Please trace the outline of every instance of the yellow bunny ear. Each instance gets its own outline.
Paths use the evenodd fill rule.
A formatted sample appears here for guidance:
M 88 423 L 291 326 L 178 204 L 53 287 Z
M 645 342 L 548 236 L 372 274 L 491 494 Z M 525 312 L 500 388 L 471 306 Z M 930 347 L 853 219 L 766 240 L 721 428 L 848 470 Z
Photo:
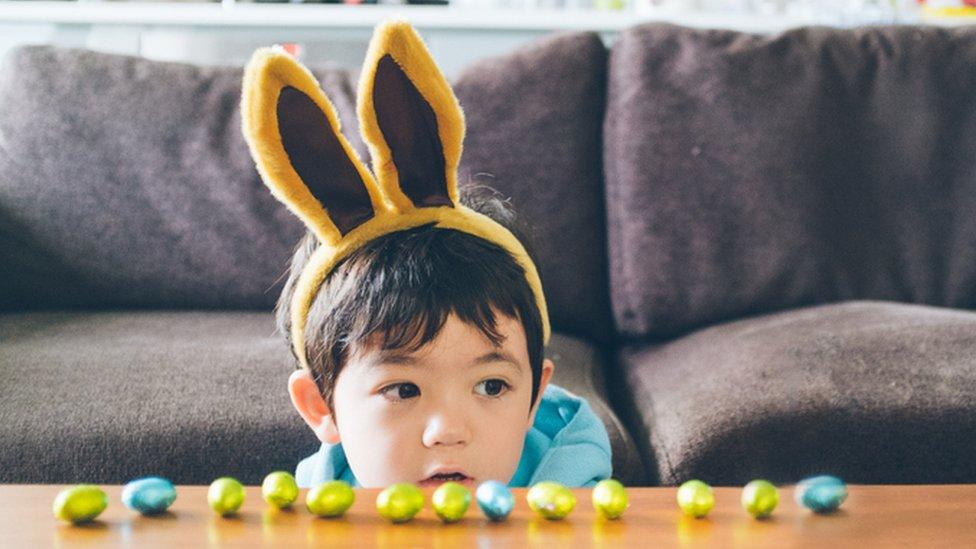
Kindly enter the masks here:
M 312 73 L 281 49 L 263 48 L 255 52 L 245 71 L 242 100 L 242 124 L 245 137 L 262 179 L 276 197 L 290 208 L 323 242 L 334 246 L 347 233 L 366 222 L 386 207 L 382 195 L 371 175 L 342 134 L 335 108 L 325 95 Z
M 419 206 L 458 206 L 457 171 L 465 129 L 462 110 L 449 84 L 434 62 L 418 33 L 406 21 L 395 20 L 382 23 L 375 30 L 360 78 L 357 107 L 361 132 L 370 149 L 378 184 L 384 194 L 400 212 Z

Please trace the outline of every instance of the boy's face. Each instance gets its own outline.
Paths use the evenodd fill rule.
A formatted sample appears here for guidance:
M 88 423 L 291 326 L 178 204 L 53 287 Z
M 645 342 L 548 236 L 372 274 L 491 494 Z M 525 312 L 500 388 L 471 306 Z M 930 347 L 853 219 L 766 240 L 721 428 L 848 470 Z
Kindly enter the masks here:
M 472 486 L 489 479 L 507 482 L 512 478 L 521 456 L 525 435 L 534 420 L 535 404 L 532 400 L 532 378 L 524 332 L 518 319 L 496 314 L 497 330 L 505 339 L 497 348 L 476 327 L 463 323 L 453 313 L 433 340 L 414 353 L 365 348 L 352 355 L 338 377 L 333 394 L 335 413 L 323 416 L 317 424 L 301 408 L 308 395 L 297 399 L 295 387 L 291 387 L 293 402 L 323 442 L 341 442 L 354 475 L 363 487 L 384 487 L 396 482 L 412 482 L 425 486 L 453 480 Z M 540 381 L 539 395 L 543 392 L 553 371 L 552 362 L 546 359 Z

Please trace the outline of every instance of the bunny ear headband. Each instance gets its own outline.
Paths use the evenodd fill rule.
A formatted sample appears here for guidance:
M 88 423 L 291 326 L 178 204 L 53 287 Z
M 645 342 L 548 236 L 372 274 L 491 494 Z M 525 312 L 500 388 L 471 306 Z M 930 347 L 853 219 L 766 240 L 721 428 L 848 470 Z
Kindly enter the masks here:
M 256 50 L 246 69 L 243 82 L 242 113 L 243 132 L 264 183 L 317 237 L 320 243 L 299 277 L 291 306 L 291 339 L 302 368 L 308 368 L 304 339 L 308 312 L 324 279 L 341 260 L 374 238 L 428 224 L 467 233 L 499 245 L 510 253 L 524 271 L 542 317 L 544 342 L 548 342 L 550 331 L 546 304 L 537 270 L 519 240 L 499 223 L 458 203 L 457 172 L 465 129 L 461 106 L 415 30 L 405 21 L 388 21 L 376 27 L 359 81 L 357 109 L 361 133 L 371 152 L 375 177 L 358 157 L 341 132 L 336 110 L 310 71 L 281 49 L 267 48 Z

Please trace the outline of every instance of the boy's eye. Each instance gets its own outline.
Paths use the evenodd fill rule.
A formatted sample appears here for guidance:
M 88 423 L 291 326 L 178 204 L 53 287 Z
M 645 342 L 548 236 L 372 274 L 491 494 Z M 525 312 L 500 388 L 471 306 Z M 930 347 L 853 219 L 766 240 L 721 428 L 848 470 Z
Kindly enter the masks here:
M 397 383 L 385 387 L 380 391 L 383 395 L 392 400 L 403 400 L 413 398 L 420 395 L 420 389 L 415 383 Z
M 500 379 L 490 379 L 478 383 L 475 387 L 475 391 L 480 395 L 493 397 L 498 396 L 503 392 L 510 387 L 508 383 Z

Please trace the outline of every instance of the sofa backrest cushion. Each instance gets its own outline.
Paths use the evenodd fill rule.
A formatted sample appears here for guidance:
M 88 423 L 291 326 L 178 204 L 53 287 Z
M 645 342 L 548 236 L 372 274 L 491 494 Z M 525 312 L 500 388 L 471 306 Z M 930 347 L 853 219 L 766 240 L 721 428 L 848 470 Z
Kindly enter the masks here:
M 304 231 L 298 222 L 261 184 L 241 134 L 239 110 L 241 67 L 204 67 L 47 46 L 18 48 L 7 55 L 0 78 L 0 309 L 79 308 L 187 308 L 268 309 L 276 301 L 292 251 Z M 555 328 L 585 335 L 609 333 L 610 317 L 607 283 L 600 138 L 605 91 L 606 50 L 595 33 L 578 33 L 549 39 L 511 55 L 482 62 L 460 78 L 456 87 L 467 116 L 468 135 L 462 167 L 471 178 L 486 172 L 494 177 L 482 179 L 513 198 L 514 207 L 538 229 L 540 259 Z M 362 158 L 369 159 L 355 119 L 356 74 L 347 70 L 313 70 L 338 109 L 344 132 Z M 549 244 L 557 234 L 560 246 Z
M 507 56 L 485 60 L 470 67 L 457 78 L 454 88 L 465 113 L 468 128 L 458 180 L 488 184 L 510 198 L 516 213 L 528 230 L 537 255 L 553 326 L 561 331 L 600 340 L 609 338 L 612 330 L 607 273 L 606 231 L 601 138 L 605 102 L 607 50 L 595 33 L 563 33 L 538 42 Z
M 239 108 L 241 69 L 197 67 L 87 51 L 43 46 L 20 48 L 9 53 L 0 76 L 0 131 L 5 145 L 0 149 L 0 214 L 3 226 L 0 253 L 8 260 L 0 262 L 0 302 L 8 308 L 115 307 L 176 308 L 268 308 L 279 295 L 273 286 L 286 267 L 290 252 L 303 232 L 299 223 L 263 187 L 241 136 Z M 340 71 L 322 75 L 328 92 L 339 100 L 348 99 Z
M 976 159 L 968 150 L 976 140 L 976 30 L 903 26 L 849 29 L 803 28 L 768 37 L 728 31 L 695 30 L 653 23 L 625 31 L 611 49 L 604 150 L 613 310 L 618 327 L 625 338 L 664 338 L 716 321 L 797 306 L 853 299 L 875 299 L 967 308 L 976 308 Z

